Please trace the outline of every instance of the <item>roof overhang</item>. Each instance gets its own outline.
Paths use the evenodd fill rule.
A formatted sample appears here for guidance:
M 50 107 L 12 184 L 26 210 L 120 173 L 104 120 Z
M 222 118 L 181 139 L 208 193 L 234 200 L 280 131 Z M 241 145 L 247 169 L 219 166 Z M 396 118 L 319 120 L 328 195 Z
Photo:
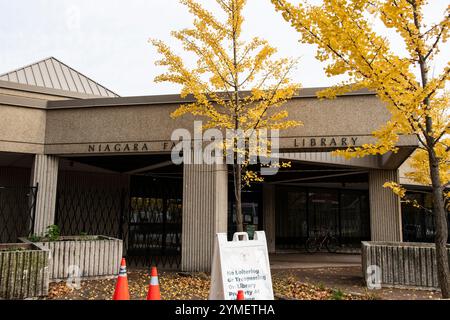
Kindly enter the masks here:
M 193 118 L 187 116 L 174 121 L 169 115 L 181 104 L 195 102 L 192 96 L 183 98 L 178 95 L 166 95 L 137 97 L 81 99 L 81 96 L 67 97 L 67 92 L 46 88 L 48 94 L 55 96 L 59 93 L 70 100 L 49 100 L 4 94 L 0 94 L 0 105 L 19 107 L 5 112 L 18 112 L 16 117 L 9 115 L 10 119 L 24 119 L 18 122 L 8 120 L 2 126 L 9 136 L 3 143 L 27 143 L 32 146 L 36 145 L 44 153 L 69 157 L 80 156 L 96 156 L 142 154 L 169 154 L 172 146 L 171 135 L 178 127 L 193 132 Z M 398 142 L 398 152 L 385 155 L 346 160 L 330 155 L 333 150 L 347 148 L 350 141 L 356 146 L 375 142 L 371 133 L 389 119 L 389 113 L 373 92 L 362 90 L 344 95 L 333 100 L 320 100 L 316 98 L 317 93 L 326 88 L 309 88 L 302 91 L 285 105 L 292 119 L 304 120 L 305 126 L 280 132 L 280 150 L 283 158 L 301 161 L 367 168 L 398 168 L 419 145 L 416 136 L 401 136 Z M 35 86 L 0 81 L 0 87 L 18 90 L 34 92 Z M 27 119 L 33 122 L 34 127 L 30 129 Z M 33 153 L 36 148 L 30 148 L 26 149 Z M 26 135 L 33 130 L 37 133 Z M 8 151 L 14 151 L 12 147 L 8 147 Z M 25 109 L 30 110 L 28 115 Z
M 92 95 L 74 92 L 67 91 L 58 89 L 48 88 L 29 85 L 7 81 L 0 80 L 0 88 L 8 89 L 11 90 L 27 92 L 37 94 L 59 97 L 63 99 L 94 99 L 100 97 Z M 76 101 L 78 100 L 71 100 Z

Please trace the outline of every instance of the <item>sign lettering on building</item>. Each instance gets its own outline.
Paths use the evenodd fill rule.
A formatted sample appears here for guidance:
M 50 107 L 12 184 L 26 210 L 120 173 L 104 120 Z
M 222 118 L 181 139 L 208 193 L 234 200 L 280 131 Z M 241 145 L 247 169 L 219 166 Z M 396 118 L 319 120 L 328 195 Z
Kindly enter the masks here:
M 92 144 L 88 145 L 88 153 L 141 153 L 153 151 L 171 151 L 174 145 L 174 143 L 170 141 L 165 141 L 163 142 L 142 142 L 120 143 L 114 143 Z
M 171 151 L 176 144 L 176 142 L 170 141 L 150 141 L 148 142 L 138 142 L 116 143 L 110 143 L 88 144 L 87 149 L 87 153 L 141 153 L 161 151 Z M 333 137 L 309 137 L 287 138 L 280 138 L 283 142 L 282 147 L 304 149 L 317 148 L 345 148 L 351 146 L 357 146 L 360 141 L 359 137 L 345 136 L 337 136 Z
M 358 137 L 309 137 L 307 138 L 294 138 L 294 147 L 301 148 L 312 148 L 319 147 L 328 148 L 337 147 L 335 148 L 343 147 L 356 146 L 358 142 Z

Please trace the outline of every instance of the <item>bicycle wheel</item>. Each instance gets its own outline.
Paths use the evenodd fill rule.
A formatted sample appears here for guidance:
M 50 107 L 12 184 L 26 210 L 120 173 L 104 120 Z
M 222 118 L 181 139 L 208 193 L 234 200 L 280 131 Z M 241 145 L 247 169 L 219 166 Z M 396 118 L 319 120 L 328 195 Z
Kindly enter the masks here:
M 317 239 L 312 238 L 308 238 L 305 244 L 305 248 L 308 253 L 313 253 L 317 252 L 318 248 L 318 244 L 316 240 Z
M 328 252 L 332 253 L 336 253 L 339 246 L 338 240 L 334 237 L 330 236 L 332 237 L 328 237 L 328 239 L 326 241 L 326 247 L 328 251 Z

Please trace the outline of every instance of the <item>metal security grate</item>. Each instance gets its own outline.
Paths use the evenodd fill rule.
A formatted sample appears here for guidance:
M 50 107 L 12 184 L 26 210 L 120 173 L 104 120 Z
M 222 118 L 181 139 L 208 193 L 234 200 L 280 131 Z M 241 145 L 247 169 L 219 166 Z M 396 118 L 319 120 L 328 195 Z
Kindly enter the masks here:
M 36 205 L 36 198 L 38 190 L 38 187 L 4 187 L 0 186 L 0 243 L 13 243 L 17 242 L 18 238 L 28 236 L 33 233 L 35 211 Z
M 119 188 L 100 188 L 78 187 L 66 187 L 58 189 L 57 198 L 57 204 L 55 224 L 59 226 L 63 236 L 74 236 L 83 234 L 94 235 L 101 235 L 119 238 L 122 238 L 123 226 L 123 218 L 127 194 L 125 189 Z
M 127 263 L 136 266 L 147 266 L 154 265 L 166 268 L 179 268 L 181 262 L 182 202 L 182 187 L 181 180 L 167 179 L 156 179 L 145 177 L 131 177 L 131 188 L 79 187 L 63 187 L 58 189 L 57 199 L 56 224 L 60 227 L 62 236 L 74 236 L 82 234 L 110 236 L 124 240 L 124 254 L 127 258 Z

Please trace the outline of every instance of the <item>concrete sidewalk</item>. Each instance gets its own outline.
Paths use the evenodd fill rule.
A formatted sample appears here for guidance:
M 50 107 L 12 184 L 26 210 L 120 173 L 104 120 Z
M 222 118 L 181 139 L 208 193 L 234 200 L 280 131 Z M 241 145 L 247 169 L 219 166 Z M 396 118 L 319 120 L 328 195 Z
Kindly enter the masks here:
M 274 254 L 270 255 L 270 264 L 272 269 L 298 269 L 321 268 L 332 268 L 355 267 L 361 267 L 361 254 L 343 254 L 317 253 L 313 254 L 303 253 L 283 253 L 281 254 Z

